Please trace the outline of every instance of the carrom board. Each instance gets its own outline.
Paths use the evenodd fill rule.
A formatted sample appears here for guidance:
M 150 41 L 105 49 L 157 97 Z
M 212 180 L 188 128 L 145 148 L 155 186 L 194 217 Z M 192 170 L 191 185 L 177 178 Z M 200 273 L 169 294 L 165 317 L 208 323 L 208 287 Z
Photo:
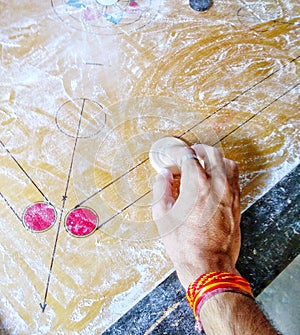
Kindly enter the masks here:
M 297 0 L 215 1 L 209 11 L 201 14 L 189 8 L 187 1 L 140 0 L 135 1 L 97 0 L 7 1 L 0 1 L 1 34 L 0 117 L 1 126 L 0 141 L 1 175 L 0 182 L 1 221 L 0 228 L 0 304 L 1 334 L 100 334 L 167 276 L 173 269 L 161 243 L 151 216 L 152 185 L 155 172 L 149 164 L 148 153 L 152 142 L 164 136 L 176 136 L 190 143 L 201 142 L 218 147 L 229 158 L 239 162 L 243 209 L 247 208 L 299 163 L 299 47 L 300 9 Z

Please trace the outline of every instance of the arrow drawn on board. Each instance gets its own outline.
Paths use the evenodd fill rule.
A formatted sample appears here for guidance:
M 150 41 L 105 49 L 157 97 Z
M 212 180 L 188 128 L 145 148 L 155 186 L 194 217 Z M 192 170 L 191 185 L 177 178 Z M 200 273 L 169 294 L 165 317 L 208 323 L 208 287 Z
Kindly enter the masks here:
M 72 154 L 71 159 L 70 167 L 69 168 L 67 180 L 64 194 L 62 197 L 62 206 L 60 215 L 59 220 L 56 236 L 53 248 L 51 259 L 48 275 L 44 298 L 43 302 L 40 305 L 43 314 L 47 306 L 47 300 L 49 289 L 51 279 L 52 275 L 52 271 L 56 254 L 57 247 L 59 238 L 61 225 L 65 207 L 70 181 L 74 161 L 75 153 L 78 141 L 81 124 L 83 112 L 84 110 L 85 100 L 87 99 L 83 99 L 80 116 L 77 128 L 75 140 Z

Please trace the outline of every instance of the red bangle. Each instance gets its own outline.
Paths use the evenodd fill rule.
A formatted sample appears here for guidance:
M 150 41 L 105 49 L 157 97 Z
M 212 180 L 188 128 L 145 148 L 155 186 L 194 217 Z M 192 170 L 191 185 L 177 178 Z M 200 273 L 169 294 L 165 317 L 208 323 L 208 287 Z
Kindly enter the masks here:
M 202 324 L 200 320 L 200 310 L 203 305 L 208 299 L 217 294 L 224 292 L 232 292 L 242 294 L 251 298 L 254 299 L 250 284 L 247 280 L 240 276 L 229 273 L 223 272 L 213 272 L 211 273 L 203 274 L 190 284 L 186 294 L 187 300 L 193 311 L 199 330 L 203 330 Z

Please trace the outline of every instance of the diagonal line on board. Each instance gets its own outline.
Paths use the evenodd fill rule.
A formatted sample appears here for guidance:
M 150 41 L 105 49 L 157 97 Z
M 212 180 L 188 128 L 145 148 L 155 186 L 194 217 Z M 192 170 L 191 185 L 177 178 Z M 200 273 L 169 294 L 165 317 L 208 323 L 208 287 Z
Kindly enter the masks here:
M 0 141 L 1 146 L 2 146 L 9 156 L 17 165 L 20 169 L 26 176 L 38 191 L 43 197 L 46 201 L 46 202 L 50 204 L 50 202 L 46 196 L 36 183 L 30 176 L 26 170 L 25 170 L 14 156 L 1 140 Z
M 84 200 L 82 201 L 73 208 L 77 208 L 81 206 L 86 202 L 97 195 L 98 194 L 113 184 L 118 181 L 131 172 L 141 165 L 147 161 L 148 161 L 148 158 L 145 158 L 145 159 L 138 163 L 121 175 L 107 184 L 103 187 L 99 189 L 94 193 Z
M 6 204 L 17 218 L 20 222 L 21 220 L 21 223 L 23 223 L 22 219 L 18 214 L 11 204 L 8 200 L 2 193 L 1 191 L 0 193 L 0 197 L 4 200 Z
M 294 62 L 296 62 L 300 57 L 300 56 L 294 58 L 284 65 L 271 73 L 270 74 L 251 86 L 245 90 L 243 91 L 228 102 L 224 104 L 220 107 L 214 112 L 203 119 L 188 129 L 183 133 L 179 136 L 179 138 L 183 137 L 186 134 L 216 114 L 222 110 L 227 107 L 232 103 L 236 101 L 242 96 L 261 84 L 265 81 L 270 78 L 277 73 L 281 71 Z
M 84 109 L 85 103 L 85 99 L 83 99 L 77 130 L 71 158 L 71 161 L 68 173 L 64 195 L 62 197 L 62 206 L 59 221 L 55 240 L 52 253 L 48 276 L 43 303 L 40 303 L 40 307 L 41 307 L 43 314 L 47 305 L 47 299 L 52 273 L 52 271 L 56 254 L 57 247 L 59 238 L 61 225 L 65 207 L 70 181 L 72 171 L 74 162 L 75 153 L 79 137 L 80 128 L 81 128 L 82 117 Z
M 274 103 L 278 101 L 284 96 L 289 93 L 293 90 L 300 85 L 300 83 L 297 83 L 275 99 L 271 102 L 265 106 L 256 113 L 254 114 L 249 118 L 243 122 L 242 123 L 227 134 L 223 136 L 223 137 L 213 144 L 213 146 L 214 146 L 222 141 L 236 131 L 242 127 L 247 123 L 260 114 Z
M 114 215 L 102 223 L 97 227 L 97 230 L 104 226 L 105 225 L 126 210 L 133 205 L 146 196 L 152 192 L 151 190 L 150 190 L 145 193 L 132 202 L 127 205 L 120 210 Z

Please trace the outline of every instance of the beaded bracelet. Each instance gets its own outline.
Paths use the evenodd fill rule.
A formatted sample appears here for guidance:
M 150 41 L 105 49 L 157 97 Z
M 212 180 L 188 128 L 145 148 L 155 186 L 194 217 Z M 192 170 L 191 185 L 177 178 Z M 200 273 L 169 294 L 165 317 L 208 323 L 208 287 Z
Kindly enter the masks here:
M 208 299 L 217 294 L 224 292 L 232 292 L 242 294 L 251 298 L 254 299 L 250 284 L 247 280 L 240 276 L 229 273 L 223 272 L 213 272 L 211 273 L 203 274 L 190 284 L 186 294 L 187 300 L 193 311 L 197 324 L 197 329 L 203 331 L 203 327 L 200 318 L 200 309 Z

